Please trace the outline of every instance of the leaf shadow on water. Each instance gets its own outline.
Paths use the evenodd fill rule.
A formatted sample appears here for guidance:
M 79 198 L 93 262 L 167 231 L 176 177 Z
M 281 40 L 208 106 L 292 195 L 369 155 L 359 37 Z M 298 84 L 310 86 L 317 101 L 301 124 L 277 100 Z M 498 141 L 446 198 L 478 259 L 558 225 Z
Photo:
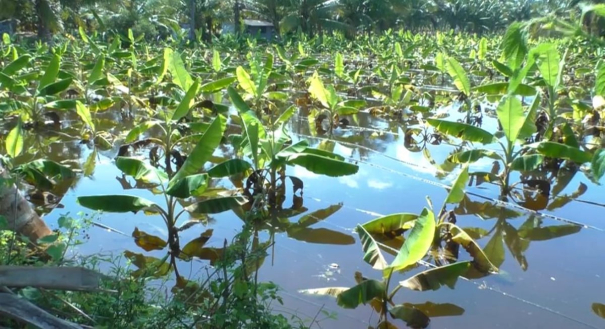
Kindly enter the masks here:
M 347 245 L 355 244 L 355 239 L 352 235 L 325 228 L 313 228 L 309 227 L 326 219 L 341 209 L 344 204 L 340 203 L 318 210 L 303 216 L 295 223 L 283 221 L 279 222 L 286 225 L 281 227 L 283 227 L 289 237 L 301 241 L 320 244 Z
M 431 319 L 441 317 L 462 316 L 465 312 L 464 308 L 451 303 L 435 303 L 428 301 L 421 304 L 404 303 L 399 306 L 394 308 L 394 312 L 391 313 L 392 317 L 398 319 L 405 319 L 407 327 L 416 329 L 417 328 L 428 328 L 430 323 Z M 383 321 L 375 329 L 386 328 L 399 328 L 399 327 L 387 321 Z
M 511 224 L 510 220 L 523 216 L 520 212 L 511 210 L 491 202 L 479 202 L 471 201 L 466 195 L 463 200 L 454 210 L 455 214 L 460 215 L 475 215 L 483 220 L 492 219 L 496 219 L 496 222 L 487 234 L 479 235 L 479 239 L 492 233 L 490 240 L 485 244 L 484 251 L 485 253 L 495 266 L 499 267 L 504 263 L 505 257 L 505 245 L 522 270 L 526 271 L 528 267 L 528 261 L 525 254 L 532 242 L 553 240 L 580 232 L 583 228 L 579 225 L 571 224 L 552 225 L 544 226 L 543 220 L 534 214 L 530 214 L 524 222 L 517 228 Z M 476 228 L 467 228 L 472 232 L 478 231 Z
M 587 192 L 588 188 L 585 184 L 580 182 L 577 187 L 572 193 L 566 194 L 561 194 L 569 185 L 578 172 L 577 169 L 562 169 L 555 172 L 551 171 L 535 171 L 520 175 L 520 181 L 523 185 L 522 191 L 515 191 L 513 200 L 520 205 L 528 209 L 539 211 L 543 210 L 554 211 L 563 207 L 569 204 Z
M 308 214 L 301 216 L 298 221 L 294 222 L 288 219 L 305 213 L 308 209 L 302 205 L 303 198 L 295 195 L 293 202 L 293 207 L 279 210 L 272 214 L 270 222 L 262 222 L 258 230 L 267 230 L 273 233 L 286 233 L 288 237 L 300 241 L 317 244 L 340 245 L 350 245 L 355 244 L 355 239 L 352 235 L 326 228 L 313 228 L 312 226 L 323 221 L 337 212 L 343 207 L 342 203 L 335 204 L 325 208 L 317 210 Z M 234 213 L 243 221 L 244 216 L 241 210 L 234 209 Z

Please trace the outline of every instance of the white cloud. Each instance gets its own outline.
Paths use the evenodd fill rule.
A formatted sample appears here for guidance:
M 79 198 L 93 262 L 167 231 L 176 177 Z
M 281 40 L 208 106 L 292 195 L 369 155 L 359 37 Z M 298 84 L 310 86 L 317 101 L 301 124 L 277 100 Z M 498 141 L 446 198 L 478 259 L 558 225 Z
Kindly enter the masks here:
M 359 186 L 358 182 L 355 180 L 354 176 L 345 176 L 339 178 L 339 182 L 348 186 L 349 187 L 354 188 L 358 188 Z
M 367 183 L 370 188 L 379 189 L 385 189 L 393 186 L 393 184 L 391 183 L 383 182 L 373 179 L 371 179 L 367 181 Z

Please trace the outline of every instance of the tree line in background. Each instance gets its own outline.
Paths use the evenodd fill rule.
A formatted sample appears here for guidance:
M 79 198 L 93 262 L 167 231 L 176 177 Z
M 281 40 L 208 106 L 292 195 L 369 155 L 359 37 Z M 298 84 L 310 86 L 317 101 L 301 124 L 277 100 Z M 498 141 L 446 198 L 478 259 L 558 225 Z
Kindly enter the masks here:
M 197 35 L 207 40 L 220 33 L 222 23 L 252 19 L 264 20 L 272 23 L 281 34 L 299 32 L 312 36 L 339 30 L 351 38 L 358 33 L 370 33 L 402 28 L 414 31 L 454 29 L 471 33 L 484 33 L 501 31 L 514 21 L 527 21 L 551 17 L 580 20 L 586 31 L 601 36 L 605 30 L 605 19 L 594 14 L 581 15 L 586 6 L 605 3 L 605 0 L 592 0 L 584 3 L 579 0 L 509 0 L 501 1 L 479 0 L 0 0 L 0 20 L 17 19 L 17 31 L 36 31 L 39 37 L 49 37 L 55 33 L 72 30 L 83 27 L 89 30 L 105 31 L 110 30 L 123 33 L 131 28 L 136 35 L 144 34 L 148 38 L 165 37 L 184 26 L 195 26 L 190 35 L 191 40 Z

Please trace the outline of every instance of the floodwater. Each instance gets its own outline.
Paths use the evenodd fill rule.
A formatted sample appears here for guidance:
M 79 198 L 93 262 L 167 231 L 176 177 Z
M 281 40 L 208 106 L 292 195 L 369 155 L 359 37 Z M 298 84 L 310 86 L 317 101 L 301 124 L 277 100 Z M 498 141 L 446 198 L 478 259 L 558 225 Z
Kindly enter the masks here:
M 430 310 L 431 328 L 605 328 L 605 320 L 592 311 L 593 303 L 605 303 L 605 243 L 603 200 L 604 188 L 593 183 L 579 171 L 573 173 L 562 170 L 554 180 L 548 208 L 540 213 L 522 209 L 516 203 L 498 204 L 499 187 L 488 183 L 467 187 L 467 198 L 455 208 L 458 226 L 484 229 L 491 233 L 477 240 L 494 263 L 500 263 L 501 273 L 476 280 L 459 280 L 454 290 L 444 287 L 437 291 L 419 292 L 401 289 L 397 295 L 397 303 L 411 303 Z M 335 213 L 297 234 L 276 233 L 274 246 L 260 270 L 260 280 L 276 282 L 283 290 L 284 305 L 273 304 L 275 311 L 304 320 L 316 319 L 316 328 L 365 328 L 376 326 L 378 317 L 368 305 L 350 311 L 338 307 L 333 298 L 300 294 L 300 289 L 355 285 L 354 273 L 359 270 L 365 277 L 380 279 L 382 274 L 363 261 L 363 251 L 353 228 L 378 216 L 401 212 L 418 213 L 427 205 L 427 196 L 438 207 L 447 195 L 446 187 L 456 179 L 459 167 L 448 175 L 439 175 L 422 151 L 412 152 L 404 146 L 404 124 L 397 120 L 389 121 L 362 113 L 358 115 L 359 126 L 339 127 L 332 136 L 314 136 L 305 117 L 293 117 L 290 128 L 294 138 L 307 138 L 313 146 L 321 145 L 357 162 L 360 168 L 357 175 L 337 178 L 320 177 L 299 167 L 289 167 L 287 174 L 304 180 L 303 202 L 308 211 L 290 219 L 294 223 L 301 217 L 332 206 L 339 208 Z M 60 201 L 64 208 L 56 208 L 44 217 L 54 227 L 58 218 L 68 212 L 74 217 L 79 212 L 92 213 L 76 203 L 76 196 L 126 193 L 145 197 L 162 204 L 164 200 L 143 189 L 124 190 L 122 175 L 112 162 L 118 147 L 110 151 L 97 153 L 95 173 L 90 177 L 80 177 Z M 91 238 L 75 252 L 83 254 L 112 253 L 116 255 L 125 250 L 146 253 L 136 246 L 130 235 L 135 228 L 166 238 L 161 217 L 138 214 L 107 214 L 95 218 L 97 222 L 124 233 L 123 235 L 93 226 L 88 233 Z M 214 216 L 208 227 L 215 230 L 208 246 L 221 247 L 225 238 L 230 239 L 242 226 L 241 220 L 231 211 Z M 93 150 L 75 143 L 59 143 L 52 146 L 48 155 L 52 160 L 77 159 L 84 162 Z M 181 274 L 196 279 L 207 264 L 200 260 L 180 265 Z M 453 146 L 428 144 L 427 148 L 437 164 L 443 163 Z M 180 241 L 190 241 L 206 229 L 200 225 L 182 233 Z M 392 286 L 425 268 L 421 266 L 409 272 L 392 275 Z M 133 123 L 115 119 L 113 129 L 126 131 Z M 492 165 L 490 161 L 475 163 L 470 169 L 489 171 Z M 485 118 L 484 128 L 493 131 L 495 123 Z M 567 197 L 580 188 L 586 191 L 576 198 Z M 145 254 L 162 258 L 163 250 Z M 330 319 L 320 310 L 334 313 L 337 319 Z M 289 194 L 283 206 L 288 207 L 292 200 Z M 398 327 L 405 328 L 405 323 L 393 320 Z M 231 187 L 226 179 L 218 184 Z M 265 231 L 260 237 L 269 238 Z M 130 177 L 125 181 L 135 184 Z

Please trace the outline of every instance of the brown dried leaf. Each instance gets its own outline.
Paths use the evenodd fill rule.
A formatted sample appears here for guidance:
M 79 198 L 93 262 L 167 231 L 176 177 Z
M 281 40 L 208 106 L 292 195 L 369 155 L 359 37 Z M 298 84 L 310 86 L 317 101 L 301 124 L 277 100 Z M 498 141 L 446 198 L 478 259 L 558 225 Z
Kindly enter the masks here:
M 157 236 L 151 235 L 139 230 L 138 230 L 137 226 L 132 234 L 134 238 L 137 245 L 143 249 L 147 251 L 158 250 L 162 250 L 167 246 L 167 242 Z

